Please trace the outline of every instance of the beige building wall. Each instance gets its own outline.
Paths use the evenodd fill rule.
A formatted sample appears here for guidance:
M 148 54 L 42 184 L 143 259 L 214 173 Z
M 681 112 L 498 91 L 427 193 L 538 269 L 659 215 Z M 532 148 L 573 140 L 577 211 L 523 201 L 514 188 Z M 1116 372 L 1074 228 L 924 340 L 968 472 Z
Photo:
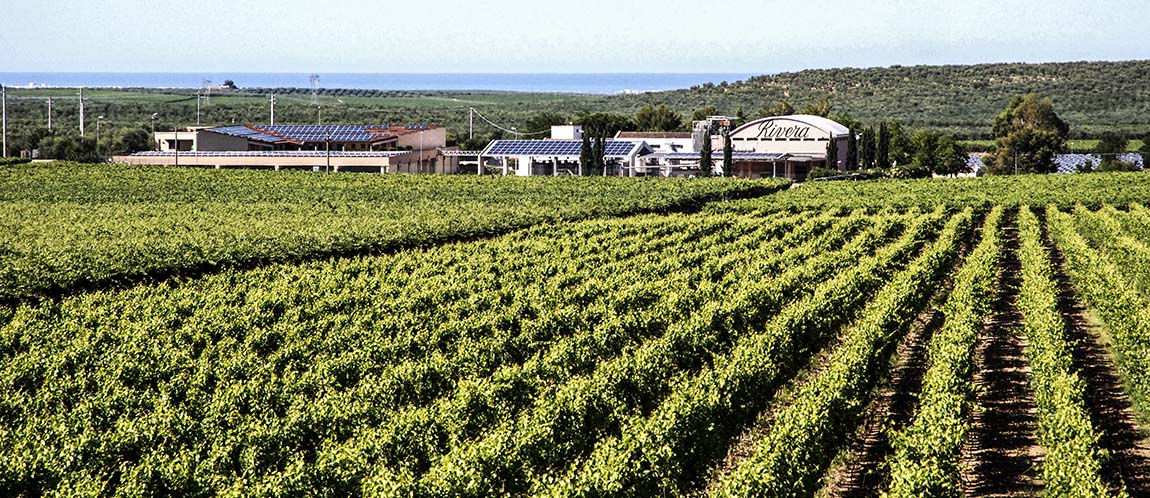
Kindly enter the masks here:
M 158 145 L 158 150 L 170 152 L 176 150 L 175 142 L 178 138 L 180 144 L 179 151 L 190 151 L 195 150 L 196 138 L 196 133 L 183 130 L 179 132 L 156 132 L 154 140 Z
M 213 168 L 217 169 L 238 168 L 262 168 L 278 170 L 287 169 L 300 169 L 311 170 L 317 167 L 323 169 L 328 164 L 326 156 L 312 157 L 273 157 L 245 156 L 216 157 L 192 155 L 181 156 L 115 156 L 112 162 L 128 164 Z M 403 165 L 410 163 L 414 173 L 417 159 L 411 159 L 412 153 L 384 157 L 331 157 L 330 162 L 332 168 L 338 171 L 357 171 L 386 173 L 407 172 Z
M 446 146 L 446 129 L 442 127 L 435 127 L 422 131 L 422 146 L 423 150 L 431 150 L 441 148 Z M 413 150 L 419 150 L 421 146 L 421 134 L 419 131 L 399 136 L 397 145 L 399 149 L 405 149 L 410 146 Z

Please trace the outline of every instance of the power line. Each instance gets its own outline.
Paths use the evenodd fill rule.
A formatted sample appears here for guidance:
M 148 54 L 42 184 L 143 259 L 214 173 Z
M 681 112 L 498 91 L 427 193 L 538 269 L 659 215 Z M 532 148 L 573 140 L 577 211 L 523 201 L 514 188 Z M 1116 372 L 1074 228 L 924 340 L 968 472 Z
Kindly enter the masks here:
M 473 108 L 472 107 L 472 112 L 493 127 L 504 132 L 527 136 L 540 135 L 550 133 L 550 130 L 546 130 L 535 132 L 520 132 L 515 130 L 504 128 L 490 120 Z

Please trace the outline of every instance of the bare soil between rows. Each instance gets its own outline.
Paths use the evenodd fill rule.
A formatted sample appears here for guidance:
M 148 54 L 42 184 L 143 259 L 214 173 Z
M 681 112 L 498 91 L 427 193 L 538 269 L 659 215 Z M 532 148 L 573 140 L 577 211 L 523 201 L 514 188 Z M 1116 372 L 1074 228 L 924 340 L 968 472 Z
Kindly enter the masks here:
M 1020 332 L 1023 321 L 1016 304 L 1021 283 L 1018 234 L 1015 226 L 1004 226 L 1002 231 L 1004 252 L 999 284 L 1000 291 L 990 316 L 979 338 L 975 356 L 975 405 L 971 415 L 971 426 L 963 451 L 962 460 L 964 469 L 959 478 L 965 495 L 986 497 L 1035 496 L 1043 488 L 1038 469 L 1045 451 L 1037 442 L 1037 406 L 1030 385 L 1031 370 L 1025 358 L 1027 342 Z
M 832 466 L 826 479 L 827 483 L 819 496 L 847 498 L 877 496 L 888 486 L 889 472 L 886 460 L 893 450 L 889 438 L 890 430 L 903 428 L 911 422 L 917 409 L 923 378 L 928 367 L 927 348 L 934 334 L 944 323 L 944 314 L 938 309 L 947 294 L 944 290 L 932 301 L 932 305 L 920 315 L 915 325 L 903 339 L 896 350 L 897 363 L 891 367 L 888 378 L 877 390 L 877 394 L 865 413 L 864 418 L 843 460 Z
M 1072 342 L 1074 368 L 1086 384 L 1084 401 L 1095 429 L 1101 433 L 1099 445 L 1110 457 L 1103 461 L 1102 477 L 1113 490 L 1125 488 L 1131 497 L 1150 497 L 1150 443 L 1147 439 L 1145 428 L 1140 426 L 1130 398 L 1124 389 L 1110 352 L 1105 344 L 1106 330 L 1078 298 L 1067 274 L 1063 258 L 1056 246 L 1048 241 L 1047 245 L 1051 249 L 1055 281 L 1059 288 L 1059 306 L 1065 320 L 1069 338 Z

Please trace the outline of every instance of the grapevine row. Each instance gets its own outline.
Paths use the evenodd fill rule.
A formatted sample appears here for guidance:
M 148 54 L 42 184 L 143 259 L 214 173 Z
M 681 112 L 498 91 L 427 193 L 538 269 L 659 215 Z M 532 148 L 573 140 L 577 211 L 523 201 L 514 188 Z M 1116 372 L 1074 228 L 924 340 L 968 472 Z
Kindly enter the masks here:
M 805 295 L 813 285 L 843 266 L 850 260 L 868 252 L 887 235 L 893 225 L 885 220 L 841 250 L 793 259 L 797 265 L 775 279 L 751 279 L 743 281 L 728 299 L 712 301 L 686 321 L 678 323 L 660 340 L 648 342 L 628 356 L 602 364 L 589 376 L 574 379 L 541 399 L 532 409 L 477 442 L 455 448 L 418 480 L 403 484 L 401 479 L 384 478 L 380 480 L 401 484 L 398 492 L 441 496 L 467 494 L 489 494 L 498 489 L 525 489 L 533 474 L 550 472 L 591 449 L 597 440 L 614 432 L 626 418 L 652 409 L 677 379 L 700 368 L 712 355 L 722 353 L 750 327 L 758 329 L 757 325 L 773 315 L 787 297 Z M 913 245 L 916 234 L 925 232 L 935 216 L 918 221 L 899 247 Z
M 971 377 L 974 367 L 974 348 L 984 320 L 997 293 L 997 275 L 1002 249 L 1000 227 L 1004 210 L 997 206 L 988 215 L 983 227 L 981 240 L 956 273 L 951 291 L 942 309 L 946 321 L 931 339 L 927 351 L 929 366 L 923 378 L 918 408 L 912 424 L 890 436 L 893 451 L 888 460 L 892 484 L 886 494 L 891 497 L 958 496 L 959 464 L 962 446 L 969 426 L 966 416 L 970 411 L 973 388 Z
M 711 199 L 764 195 L 785 184 L 779 181 L 745 182 L 718 179 L 704 183 L 673 179 L 654 181 L 618 178 L 504 178 L 430 175 L 318 175 L 300 172 L 216 171 L 125 166 L 54 163 L 46 165 L 17 165 L 0 170 L 0 301 L 33 300 L 43 296 L 130 285 L 143 281 L 177 275 L 195 275 L 230 267 L 254 267 L 276 262 L 297 262 L 332 256 L 381 252 L 489 236 L 550 222 L 652 212 L 667 212 L 700 205 Z
M 1086 238 L 1076 230 L 1075 218 L 1051 206 L 1047 208 L 1047 220 L 1050 233 L 1065 257 L 1070 277 L 1076 289 L 1085 299 L 1106 325 L 1112 339 L 1110 345 L 1116 356 L 1116 362 L 1136 409 L 1143 414 L 1150 414 L 1150 305 L 1131 283 L 1126 273 L 1111 257 L 1109 253 L 1091 247 Z M 1099 240 L 1102 247 L 1107 243 L 1103 240 Z
M 647 417 L 630 419 L 617 436 L 600 443 L 586 461 L 573 463 L 559 482 L 537 481 L 535 491 L 551 495 L 662 494 L 672 492 L 683 484 L 696 482 L 726 446 L 724 442 L 769 400 L 772 392 L 795 372 L 829 335 L 854 317 L 859 306 L 870 292 L 881 285 L 912 253 L 937 232 L 944 211 L 939 210 L 922 219 L 894 244 L 858 261 L 850 268 L 818 286 L 814 291 L 783 310 L 761 330 L 739 339 L 732 351 L 698 374 L 679 378 L 671 396 Z
M 1084 497 L 1089 496 L 1109 496 L 1099 474 L 1103 456 L 1098 446 L 1099 435 L 1093 426 L 1083 400 L 1084 383 L 1073 370 L 1070 346 L 1067 341 L 1063 319 L 1058 307 L 1058 292 L 1052 276 L 1050 257 L 1042 242 L 1040 222 L 1029 208 L 1021 208 L 1018 217 L 1020 239 L 1019 258 L 1021 263 L 1022 283 L 1017 303 L 1024 321 L 1022 331 L 1028 342 L 1026 357 L 1032 370 L 1031 383 L 1038 409 L 1038 440 L 1047 450 L 1041 466 L 1043 480 L 1045 485 L 1044 496 Z
M 662 289 L 667 301 L 650 308 L 649 312 L 626 314 L 621 322 L 609 323 L 557 341 L 522 365 L 509 364 L 489 374 L 481 372 L 468 378 L 455 388 L 455 394 L 446 395 L 433 405 L 397 412 L 378 425 L 381 429 L 373 432 L 373 452 L 380 461 L 390 464 L 407 463 L 407 467 L 417 469 L 441 448 L 454 446 L 476 436 L 478 432 L 510 415 L 518 412 L 542 390 L 562 383 L 647 338 L 657 340 L 667 325 L 677 319 L 687 319 L 695 301 L 683 298 L 690 284 L 695 286 L 694 293 L 705 298 L 722 288 L 722 282 L 714 286 L 699 278 L 713 272 L 705 265 L 674 277 L 643 284 Z M 806 223 L 784 238 L 763 241 L 758 248 L 723 253 L 723 245 L 701 244 L 701 251 L 725 254 L 713 264 L 731 266 L 732 261 L 754 261 L 755 265 L 734 265 L 745 268 L 739 278 L 766 278 L 780 266 L 798 256 L 820 252 L 842 243 L 865 219 L 859 213 L 840 223 L 824 236 L 815 236 L 823 223 Z M 418 437 L 406 439 L 405 434 Z M 756 239 L 753 234 L 745 239 Z
M 933 294 L 938 282 L 956 258 L 960 244 L 969 231 L 973 215 L 972 209 L 968 208 L 949 222 L 936 242 L 922 253 L 909 267 L 898 274 L 866 306 L 859 320 L 849 328 L 831 353 L 828 366 L 800 388 L 791 404 L 773 416 L 775 423 L 747 460 L 717 483 L 713 496 L 808 496 L 816 490 L 820 477 L 838 450 L 854 431 L 857 420 L 868 402 L 870 392 L 891 350 Z

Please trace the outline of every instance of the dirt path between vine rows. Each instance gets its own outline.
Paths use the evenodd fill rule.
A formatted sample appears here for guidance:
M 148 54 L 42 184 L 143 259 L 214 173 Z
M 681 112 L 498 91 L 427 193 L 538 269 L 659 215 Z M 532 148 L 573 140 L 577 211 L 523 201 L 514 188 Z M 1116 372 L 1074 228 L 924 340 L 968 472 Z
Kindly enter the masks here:
M 1021 334 L 1022 317 L 1016 305 L 1021 279 L 1018 255 L 1018 234 L 1015 226 L 1003 226 L 1004 257 L 998 296 L 991 315 L 979 338 L 975 353 L 975 407 L 972 413 L 971 428 L 963 448 L 961 483 L 965 495 L 978 497 L 1031 496 L 1039 494 L 1042 484 L 1038 470 L 1044 451 L 1037 441 L 1037 407 L 1030 386 L 1031 371 L 1024 356 L 1028 343 Z
M 1140 426 L 1129 396 L 1124 389 L 1108 348 L 1105 343 L 1108 339 L 1105 329 L 1090 313 L 1078 298 L 1066 272 L 1065 263 L 1058 248 L 1048 240 L 1047 245 L 1052 254 L 1055 281 L 1060 290 L 1059 305 L 1066 322 L 1068 337 L 1073 343 L 1074 368 L 1086 384 L 1084 400 L 1094 426 L 1101 434 L 1099 446 L 1110 455 L 1103 463 L 1102 478 L 1115 490 L 1125 487 L 1131 497 L 1150 497 L 1150 445 L 1144 428 Z
M 843 459 L 833 464 L 827 475 L 826 484 L 818 496 L 849 498 L 877 496 L 886 486 L 890 476 L 885 460 L 892 450 L 889 439 L 889 430 L 902 428 L 909 424 L 916 410 L 924 376 L 928 367 L 927 348 L 934 334 L 944 322 L 944 315 L 938 309 L 945 300 L 946 292 L 940 292 L 897 347 L 896 354 L 897 362 L 892 366 L 886 379 L 878 389 L 875 398 L 867 409 L 862 422 Z M 944 289 L 950 289 L 948 282 Z

